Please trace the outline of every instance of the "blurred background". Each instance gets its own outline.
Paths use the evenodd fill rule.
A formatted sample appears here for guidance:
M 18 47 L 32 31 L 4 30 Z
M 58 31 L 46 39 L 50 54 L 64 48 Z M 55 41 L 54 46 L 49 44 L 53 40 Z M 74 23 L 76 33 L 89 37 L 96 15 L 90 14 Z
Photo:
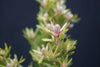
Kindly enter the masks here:
M 71 37 L 78 40 L 77 49 L 75 50 L 76 52 L 73 56 L 73 65 L 70 67 L 100 67 L 100 48 L 99 40 L 100 36 L 99 37 L 100 33 L 100 5 L 99 0 L 68 0 L 66 4 L 68 8 L 70 8 L 71 9 L 73 14 L 77 13 L 82 19 L 79 23 L 75 24 L 74 28 L 72 29 L 70 33 L 71 33 Z M 27 41 L 23 36 L 22 30 L 26 27 L 32 27 L 35 31 L 36 26 L 34 25 L 38 24 L 38 22 L 36 18 L 39 10 L 39 4 L 34 0 L 0 0 L 0 47 L 3 48 L 4 48 L 4 42 L 8 43 L 7 44 L 12 46 L 12 50 L 11 53 L 12 55 L 16 53 L 20 59 L 21 54 L 25 59 L 26 57 L 26 61 L 23 64 L 24 67 L 28 67 L 27 66 L 30 62 L 31 61 L 31 57 L 29 53 L 30 47 L 29 43 Z

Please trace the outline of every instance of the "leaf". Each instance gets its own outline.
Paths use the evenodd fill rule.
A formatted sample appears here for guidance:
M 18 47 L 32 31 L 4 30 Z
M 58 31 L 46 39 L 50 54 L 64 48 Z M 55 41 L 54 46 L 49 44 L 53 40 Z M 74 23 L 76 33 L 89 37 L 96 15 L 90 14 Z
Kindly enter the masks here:
M 37 28 L 42 29 L 43 29 L 43 27 L 39 25 L 37 25 Z
M 69 53 L 68 52 L 68 56 L 70 56 L 76 52 L 74 51 L 73 51 Z
M 5 51 L 8 51 L 8 47 L 6 42 L 4 45 L 5 45 Z
M 40 0 L 35 0 L 38 2 L 40 2 Z
M 46 41 L 52 42 L 53 40 L 52 39 L 44 38 L 41 40 Z
M 70 67 L 71 63 L 72 65 L 71 61 L 72 63 L 72 58 L 67 62 L 66 66 L 69 67 Z
M 45 57 L 41 57 L 38 63 L 40 63 L 38 64 L 42 63 L 42 62 L 44 58 Z
M 60 53 L 57 53 L 57 55 L 56 53 L 54 57 L 56 57 L 60 55 Z
M 36 50 L 32 49 L 33 52 L 40 54 L 42 54 L 42 53 Z
M 51 64 L 45 63 L 44 62 L 45 66 L 49 67 L 53 67 Z
M 78 40 L 76 40 L 72 42 L 72 46 L 76 45 L 77 41 Z
M 76 23 L 80 21 L 81 19 L 82 18 L 78 18 L 76 19 L 74 20 L 76 21 L 72 21 L 72 23 Z
M 65 29 L 62 33 L 67 33 L 65 32 L 69 31 L 69 29 Z
M 60 34 L 59 38 L 60 40 L 64 39 L 65 35 L 66 34 L 61 33 L 63 34 Z
M 58 46 L 57 46 L 54 52 L 54 56 L 57 52 L 58 48 Z
M 20 64 L 25 61 L 25 57 L 24 59 L 22 55 L 18 63 L 19 64 Z
M 48 52 L 45 50 L 43 50 L 43 53 L 48 56 L 49 56 Z
M 11 46 L 9 46 L 8 52 L 9 54 L 11 50 Z
M 72 46 L 70 50 L 71 51 L 77 48 L 75 47 L 77 46 Z

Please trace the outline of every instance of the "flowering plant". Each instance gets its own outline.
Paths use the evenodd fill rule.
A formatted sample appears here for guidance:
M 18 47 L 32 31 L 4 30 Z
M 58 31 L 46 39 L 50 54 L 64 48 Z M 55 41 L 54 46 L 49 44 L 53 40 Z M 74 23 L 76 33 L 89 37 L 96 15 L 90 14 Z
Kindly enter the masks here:
M 68 32 L 72 27 L 73 29 L 74 23 L 77 23 L 80 19 L 77 14 L 72 14 L 71 10 L 66 7 L 65 4 L 66 0 L 36 0 L 39 4 L 40 2 L 40 11 L 39 11 L 37 19 L 38 19 L 39 23 L 40 24 L 36 25 L 37 27 L 35 31 L 33 31 L 33 28 L 26 28 L 23 32 L 24 37 L 27 39 L 31 46 L 31 50 L 29 51 L 32 57 L 32 61 L 28 67 L 34 67 L 32 66 L 39 67 L 70 67 L 72 63 L 72 59 L 71 55 L 72 55 L 76 52 L 73 50 L 77 48 L 76 47 L 77 40 L 72 40 L 70 36 L 69 37 Z M 21 63 L 25 60 L 22 56 L 19 62 L 16 55 L 14 55 L 14 59 L 11 59 L 11 57 L 10 53 L 11 47 L 8 47 L 6 43 L 5 45 L 5 49 L 0 48 L 0 67 L 22 67 Z M 34 62 L 34 66 L 33 64 Z
M 36 30 L 34 32 L 32 28 L 30 29 L 31 28 L 27 28 L 23 31 L 24 33 L 24 37 L 27 39 L 31 46 L 32 50 L 30 50 L 30 53 L 34 62 L 34 65 L 37 67 L 70 67 L 70 66 L 72 63 L 72 58 L 70 56 L 76 52 L 72 51 L 76 48 L 75 46 L 77 42 L 77 40 L 71 40 L 70 36 L 65 34 L 73 27 L 74 23 L 78 22 L 81 19 L 76 17 L 78 17 L 77 14 L 73 15 L 70 9 L 66 9 L 65 2 L 67 0 L 37 0 L 38 3 L 40 3 L 40 11 L 39 11 L 37 19 L 38 19 L 39 23 L 37 26 Z M 29 66 L 31 67 L 31 65 Z

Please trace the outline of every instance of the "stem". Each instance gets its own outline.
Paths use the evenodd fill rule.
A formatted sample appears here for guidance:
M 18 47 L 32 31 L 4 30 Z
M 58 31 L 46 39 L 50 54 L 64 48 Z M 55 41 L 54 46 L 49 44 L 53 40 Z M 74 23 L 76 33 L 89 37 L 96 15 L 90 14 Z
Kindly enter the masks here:
M 59 41 L 57 37 L 57 46 L 59 43 Z

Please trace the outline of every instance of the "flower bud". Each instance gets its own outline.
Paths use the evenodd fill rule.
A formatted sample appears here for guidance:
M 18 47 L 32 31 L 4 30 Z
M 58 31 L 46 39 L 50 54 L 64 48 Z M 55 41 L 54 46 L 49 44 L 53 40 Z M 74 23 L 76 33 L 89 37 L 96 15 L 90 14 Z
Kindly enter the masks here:
M 70 24 L 69 27 L 70 28 L 72 29 L 74 26 L 74 24 Z
M 43 6 L 47 6 L 47 0 L 43 0 L 42 3 L 43 1 Z
M 69 12 L 66 17 L 70 20 L 73 16 L 73 14 Z
M 42 51 L 42 56 L 45 56 L 43 57 L 47 58 L 47 54 L 46 56 L 43 51 L 46 50 L 44 51 L 48 51 L 48 44 L 45 48 L 43 47 L 41 51 Z
M 43 54 L 43 50 L 49 51 L 48 50 L 48 45 L 44 48 L 43 46 L 42 51 Z
M 48 13 L 45 13 L 43 17 L 42 15 L 43 22 L 46 22 L 48 18 Z
M 60 33 L 60 25 L 58 24 L 57 23 L 54 27 L 54 31 L 57 35 L 58 34 Z
M 61 14 L 63 10 L 63 7 L 61 5 L 58 9 Z
M 10 67 L 10 63 L 9 62 L 6 66 L 6 67 Z
M 51 24 L 49 22 L 46 26 L 47 28 L 51 28 Z
M 28 29 L 30 28 L 26 28 L 25 31 L 26 36 L 33 39 L 35 34 L 34 33 L 33 29 L 32 28 Z

